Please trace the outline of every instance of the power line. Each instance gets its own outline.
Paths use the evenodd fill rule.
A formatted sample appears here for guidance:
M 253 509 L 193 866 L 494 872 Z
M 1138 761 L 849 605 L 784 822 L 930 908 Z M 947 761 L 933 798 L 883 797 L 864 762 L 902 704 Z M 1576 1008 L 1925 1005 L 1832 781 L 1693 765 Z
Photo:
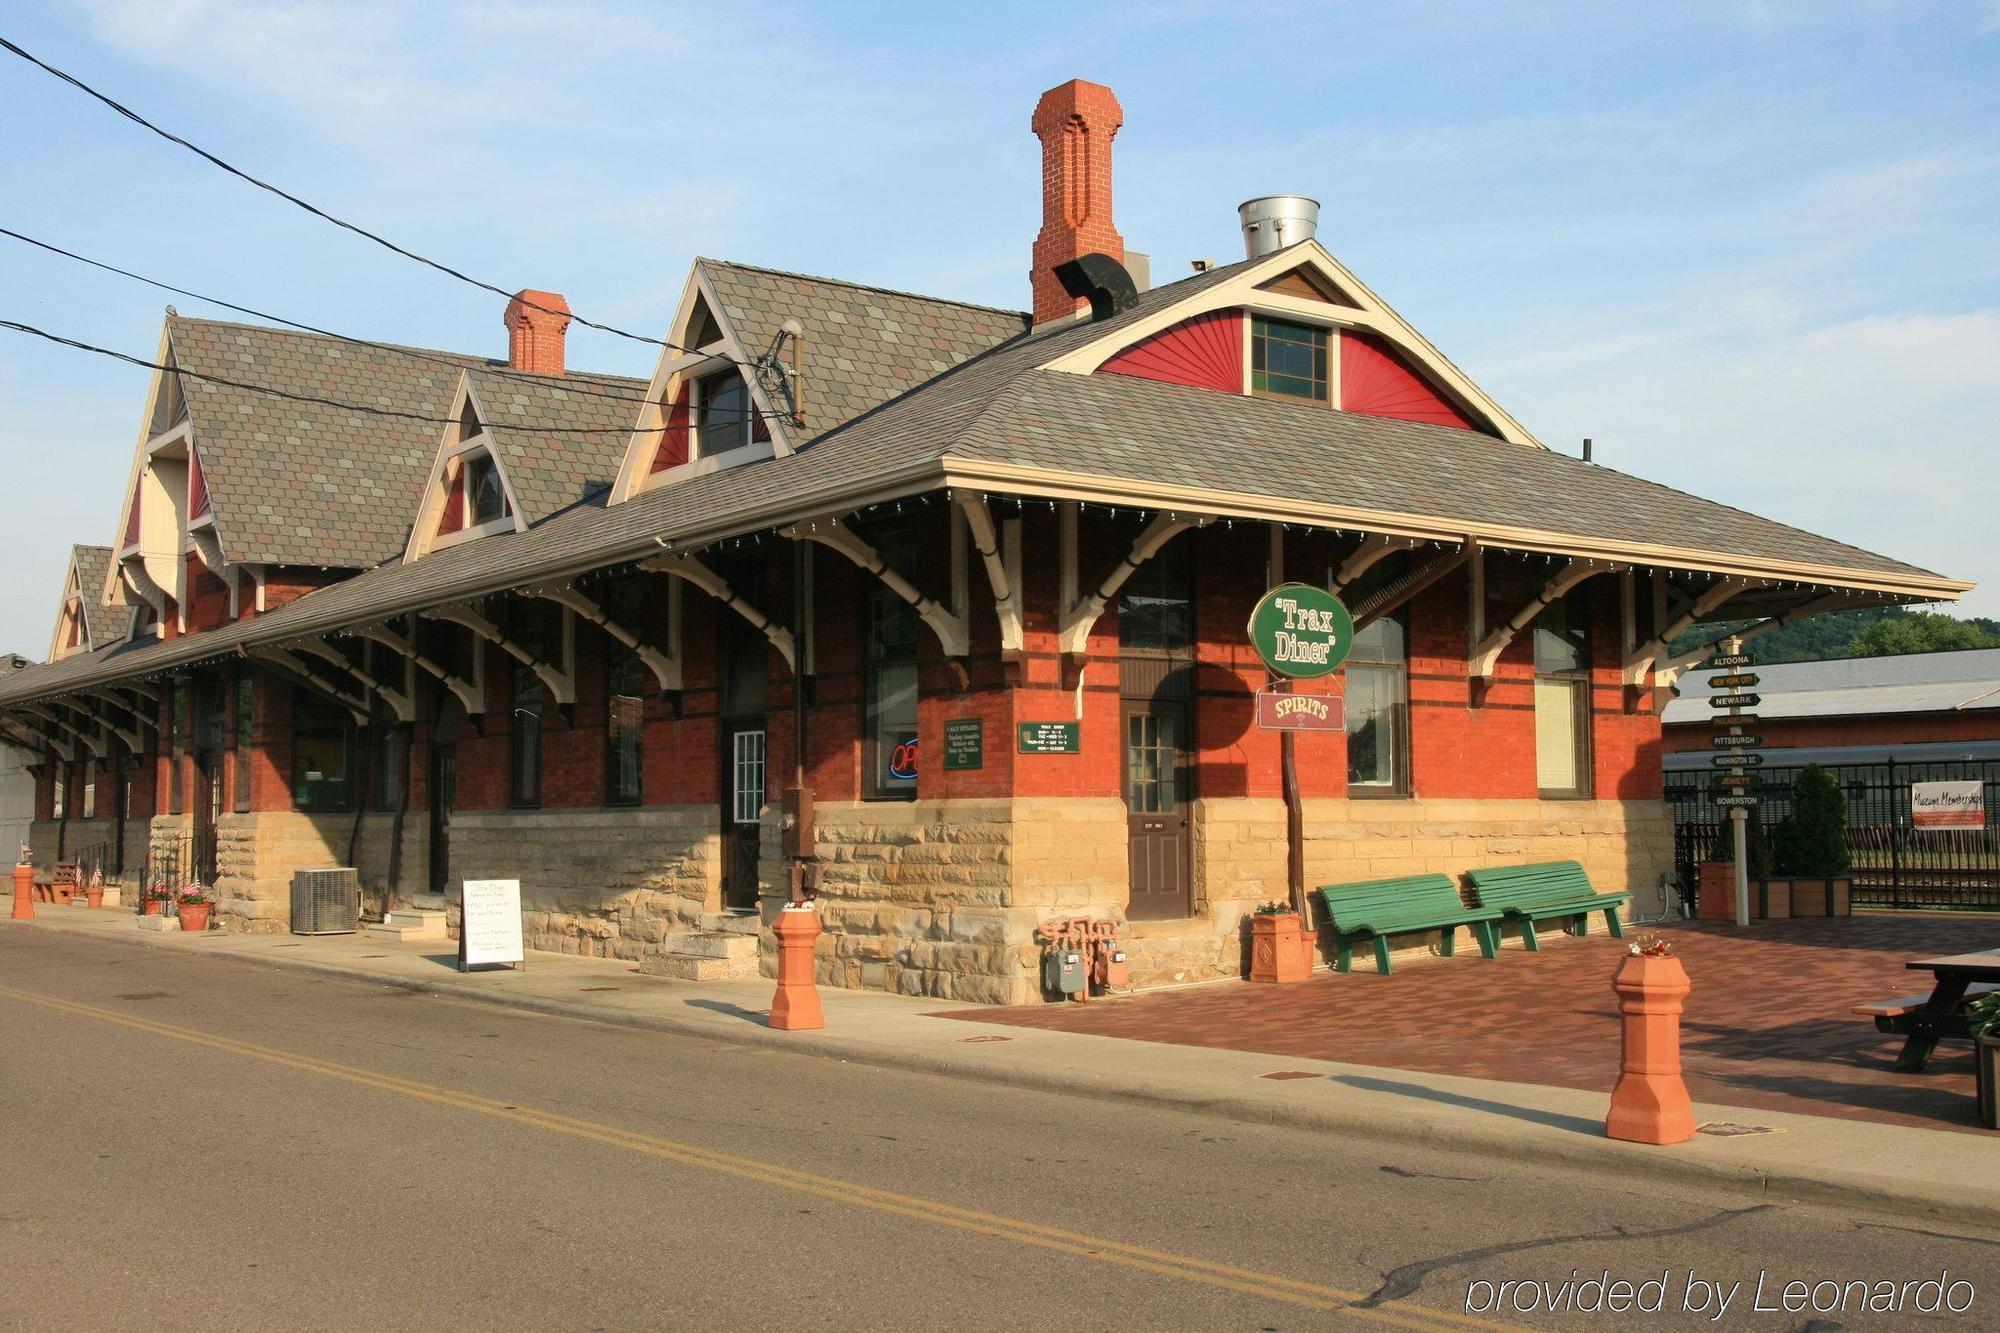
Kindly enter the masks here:
M 512 301 L 521 296 L 402 246 L 366 228 L 335 215 L 287 191 L 244 170 L 155 123 L 73 75 L 46 62 L 1 36 L 0 47 L 86 94 L 127 119 L 198 156 L 231 175 L 272 194 L 325 221 L 371 241 L 396 254 L 478 288 Z M 520 304 L 543 313 L 567 315 L 580 324 L 630 340 L 683 352 L 700 352 L 692 348 L 594 321 L 579 315 L 522 299 Z M 740 367 L 753 368 L 747 363 L 737 362 Z
M 441 425 L 455 424 L 458 419 L 368 406 L 241 381 L 153 361 L 63 336 L 17 321 L 0 318 L 0 328 L 36 337 L 52 343 L 116 360 L 141 368 L 170 373 L 266 395 L 293 402 L 323 406 L 353 413 Z M 636 427 L 579 427 L 537 426 L 486 419 L 486 426 L 527 433 L 581 435 L 631 435 Z M 731 420 L 745 420 L 758 413 L 747 411 L 739 415 L 731 414 Z
M 458 370 L 470 369 L 464 362 L 427 354 L 416 349 L 346 335 L 164 282 L 60 247 L 2 226 L 0 234 L 85 265 L 165 291 L 256 318 L 356 346 L 378 350 Z M 570 393 L 636 403 L 653 401 L 644 395 L 625 394 L 585 388 L 566 380 L 563 386 Z M 507 376 L 537 382 L 547 382 L 547 376 L 490 365 L 479 367 L 483 373 Z

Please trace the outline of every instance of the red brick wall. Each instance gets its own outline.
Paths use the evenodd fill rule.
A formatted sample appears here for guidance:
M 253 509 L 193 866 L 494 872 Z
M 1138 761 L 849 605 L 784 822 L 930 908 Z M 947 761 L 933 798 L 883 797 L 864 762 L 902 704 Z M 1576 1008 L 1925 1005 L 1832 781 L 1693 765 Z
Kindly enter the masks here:
M 229 620 L 230 595 L 228 585 L 205 564 L 197 554 L 191 552 L 186 556 L 187 620 L 186 633 L 197 633 L 226 624 Z

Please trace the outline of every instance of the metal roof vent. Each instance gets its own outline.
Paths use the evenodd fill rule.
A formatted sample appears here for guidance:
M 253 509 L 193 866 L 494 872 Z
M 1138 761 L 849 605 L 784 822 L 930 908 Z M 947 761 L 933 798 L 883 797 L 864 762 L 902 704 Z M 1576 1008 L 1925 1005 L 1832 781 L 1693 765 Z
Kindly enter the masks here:
M 1274 195 L 1255 198 L 1240 205 L 1238 210 L 1245 242 L 1247 258 L 1254 260 L 1284 247 L 1315 236 L 1320 207 L 1318 200 L 1296 195 Z

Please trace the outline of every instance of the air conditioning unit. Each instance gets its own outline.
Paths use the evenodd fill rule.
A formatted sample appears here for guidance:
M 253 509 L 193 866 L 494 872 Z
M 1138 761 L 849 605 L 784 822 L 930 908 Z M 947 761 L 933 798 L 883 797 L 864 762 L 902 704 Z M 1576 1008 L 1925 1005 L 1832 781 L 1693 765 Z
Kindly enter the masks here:
M 317 935 L 358 932 L 359 927 L 360 897 L 358 873 L 354 868 L 295 869 L 291 884 L 291 934 Z

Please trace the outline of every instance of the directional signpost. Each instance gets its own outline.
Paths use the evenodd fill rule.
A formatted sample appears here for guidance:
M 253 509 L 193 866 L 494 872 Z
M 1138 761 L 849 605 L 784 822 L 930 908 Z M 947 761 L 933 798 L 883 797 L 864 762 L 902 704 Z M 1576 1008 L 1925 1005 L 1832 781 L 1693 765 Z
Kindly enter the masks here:
M 1732 637 L 1726 644 L 1727 651 L 1710 659 L 1706 666 L 1716 672 L 1706 682 L 1717 692 L 1709 698 L 1713 724 L 1729 731 L 1711 736 L 1713 766 L 1722 771 L 1715 780 L 1723 792 L 1714 799 L 1715 805 L 1728 811 L 1733 826 L 1737 925 L 1748 925 L 1747 822 L 1759 802 L 1755 769 L 1763 764 L 1762 755 L 1751 752 L 1761 745 L 1764 738 L 1746 729 L 1760 721 L 1753 710 L 1761 706 L 1761 696 L 1748 692 L 1760 683 L 1760 677 L 1750 669 L 1752 657 L 1739 651 L 1740 641 Z

